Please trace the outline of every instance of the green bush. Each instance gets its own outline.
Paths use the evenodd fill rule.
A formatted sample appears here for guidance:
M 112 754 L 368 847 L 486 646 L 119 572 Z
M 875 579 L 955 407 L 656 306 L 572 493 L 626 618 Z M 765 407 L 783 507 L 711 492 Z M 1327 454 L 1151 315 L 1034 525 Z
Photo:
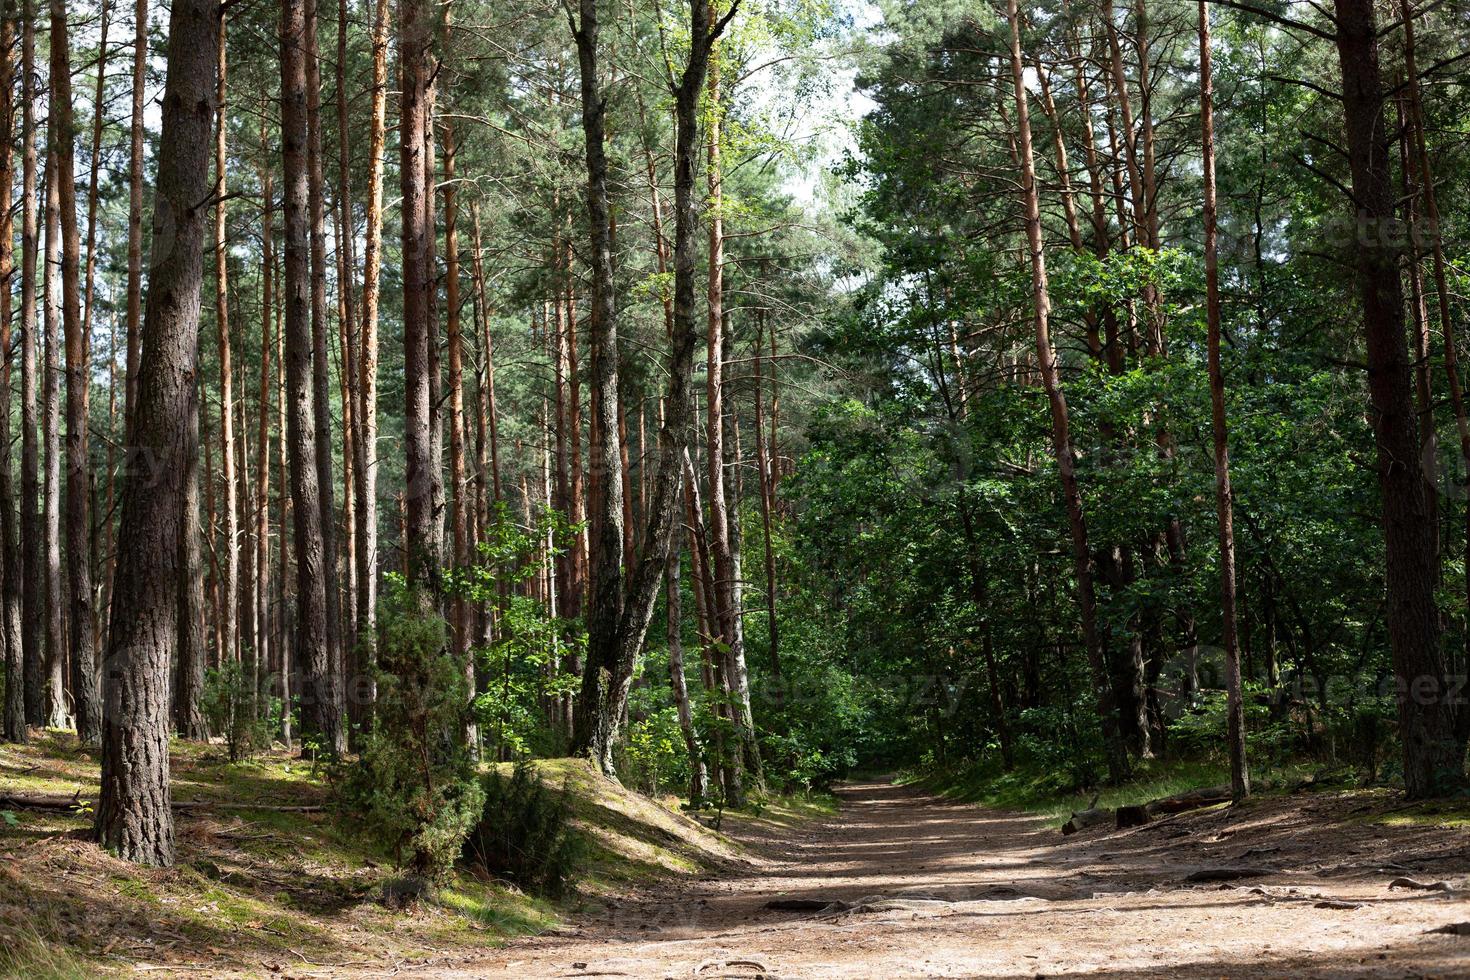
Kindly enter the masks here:
M 428 881 L 441 880 L 450 872 L 467 834 L 481 815 L 484 796 L 464 734 L 468 716 L 468 694 L 462 666 L 446 651 L 447 626 L 421 593 L 405 585 L 400 578 L 392 577 L 379 616 L 377 695 L 372 726 L 364 736 L 360 757 L 346 776 L 346 797 L 369 829 L 392 851 L 398 864 Z
M 271 733 L 279 721 L 280 699 L 262 699 L 256 691 L 252 668 L 240 661 L 230 660 L 215 668 L 207 670 L 201 698 L 201 706 L 209 731 L 224 735 L 231 762 L 246 758 L 269 746 Z
M 519 761 L 509 777 L 493 771 L 484 780 L 484 805 L 481 817 L 463 846 L 463 858 L 493 876 L 505 878 L 529 892 L 551 898 L 560 898 L 575 884 L 576 870 L 583 851 L 582 842 L 570 825 L 571 811 L 566 787 L 559 793 L 549 791 L 530 762 Z

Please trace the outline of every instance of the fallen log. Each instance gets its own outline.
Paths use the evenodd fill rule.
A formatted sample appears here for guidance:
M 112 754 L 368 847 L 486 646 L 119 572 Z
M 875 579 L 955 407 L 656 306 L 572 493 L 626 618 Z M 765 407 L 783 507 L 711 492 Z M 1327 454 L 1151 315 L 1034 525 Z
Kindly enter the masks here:
M 1087 828 L 1105 823 L 1114 818 L 1111 809 L 1093 807 L 1086 810 L 1073 812 L 1062 828 L 1063 835 L 1071 835 Z
M 1150 817 L 1162 814 L 1175 814 L 1231 802 L 1232 798 L 1231 788 L 1227 785 L 1197 789 L 1152 801 L 1144 806 Z
M 1452 885 L 1444 881 L 1424 882 L 1408 877 L 1398 877 L 1389 883 L 1388 888 L 1392 890 L 1398 888 L 1429 891 L 1453 891 Z
M 92 804 L 91 798 L 84 798 L 79 793 L 70 797 L 55 795 L 0 794 L 0 810 L 71 811 Z M 279 805 L 222 801 L 192 801 L 174 800 L 171 805 L 175 810 L 194 811 L 252 811 L 294 813 L 311 813 L 326 812 L 329 807 L 322 805 Z

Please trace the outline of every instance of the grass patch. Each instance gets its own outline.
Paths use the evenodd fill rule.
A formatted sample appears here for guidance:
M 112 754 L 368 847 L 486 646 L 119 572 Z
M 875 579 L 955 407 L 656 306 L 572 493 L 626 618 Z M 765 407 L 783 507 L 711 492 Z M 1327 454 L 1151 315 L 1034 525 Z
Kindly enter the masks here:
M 0 945 L 0 978 L 20 980 L 87 980 L 103 972 L 98 965 L 77 955 L 62 945 L 48 942 L 33 928 L 22 926 Z
M 1378 825 L 1397 828 L 1428 828 L 1462 830 L 1470 830 L 1470 800 L 1446 800 L 1396 806 L 1387 811 L 1369 816 L 1368 822 Z
M 950 798 L 1003 809 L 1038 814 L 1059 827 L 1073 811 L 1085 809 L 1096 794 L 1098 807 L 1115 808 L 1119 806 L 1138 805 L 1157 799 L 1229 781 L 1228 769 L 1213 762 L 1147 760 L 1138 764 L 1132 777 L 1127 782 L 1093 791 L 1070 790 L 1059 787 L 1057 773 L 1035 769 L 1018 769 L 1005 774 L 987 766 L 964 769 L 908 774 L 903 779 Z

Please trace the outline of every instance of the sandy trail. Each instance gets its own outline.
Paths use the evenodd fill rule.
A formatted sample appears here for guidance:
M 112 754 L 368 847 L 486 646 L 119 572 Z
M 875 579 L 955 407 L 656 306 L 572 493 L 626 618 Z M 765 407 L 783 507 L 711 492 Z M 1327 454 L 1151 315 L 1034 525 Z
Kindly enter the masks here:
M 830 978 L 1091 976 L 1096 977 L 1470 977 L 1470 936 L 1426 934 L 1429 928 L 1470 920 L 1466 873 L 1470 871 L 1470 835 L 1462 831 L 1394 831 L 1352 819 L 1343 800 L 1271 801 L 1241 813 L 1210 811 L 1127 831 L 1065 839 L 1038 819 L 941 801 L 913 788 L 867 782 L 841 788 L 842 810 L 830 821 L 766 843 L 770 856 L 751 875 L 696 884 L 679 892 L 629 901 L 569 935 L 518 942 L 450 975 L 484 977 L 573 977 L 577 976 Z M 837 914 L 768 911 L 771 899 L 845 900 L 905 894 L 944 901 Z M 1229 884 L 1188 884 L 1183 878 L 1201 868 L 1249 866 L 1272 868 L 1273 874 Z M 1388 888 L 1402 873 L 1452 882 L 1451 893 Z M 1351 904 L 1351 908 L 1317 908 L 1322 900 Z

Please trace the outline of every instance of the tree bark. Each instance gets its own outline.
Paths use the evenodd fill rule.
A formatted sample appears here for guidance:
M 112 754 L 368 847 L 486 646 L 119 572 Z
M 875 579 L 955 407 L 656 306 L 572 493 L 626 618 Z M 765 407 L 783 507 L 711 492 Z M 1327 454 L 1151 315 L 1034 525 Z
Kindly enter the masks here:
M 263 207 L 261 219 L 262 261 L 261 335 L 260 372 L 257 402 L 257 466 L 255 490 L 255 542 L 256 692 L 261 692 L 261 674 L 269 672 L 272 652 L 270 621 L 270 476 L 271 466 L 270 417 L 274 295 L 274 192 L 271 166 L 263 162 L 260 168 Z M 262 117 L 262 147 L 268 146 Z
M 132 447 L 132 424 L 133 410 L 138 398 L 137 385 L 141 339 L 142 305 L 142 260 L 144 176 L 143 172 L 145 91 L 148 51 L 148 0 L 136 0 L 131 102 L 129 185 L 129 212 L 127 246 L 127 313 L 124 418 L 127 445 Z
M 22 54 L 21 77 L 22 124 L 22 259 L 19 291 L 22 371 L 21 437 L 22 441 L 20 514 L 23 570 L 23 648 L 26 713 L 30 725 L 39 726 L 46 724 L 45 615 L 41 547 L 42 537 L 39 507 L 39 458 L 37 400 L 38 344 L 36 310 L 36 266 L 38 258 L 37 165 L 35 109 L 37 98 L 35 62 L 35 0 L 22 0 Z
M 615 623 L 599 617 L 595 636 L 589 631 L 589 650 L 574 745 L 577 751 L 592 758 L 608 776 L 613 774 L 612 752 L 619 734 L 636 661 L 651 620 L 678 511 L 683 458 L 693 420 L 692 374 L 695 343 L 695 266 L 696 198 L 694 192 L 694 165 L 698 144 L 698 103 L 705 84 L 712 46 L 739 5 L 732 5 L 726 16 L 715 23 L 708 0 L 690 0 L 691 47 L 686 65 L 675 90 L 677 131 L 675 161 L 676 209 L 675 262 L 675 310 L 665 424 L 660 434 L 659 466 L 651 511 L 645 526 L 637 563 L 622 586 L 623 600 Z M 615 377 L 617 350 L 608 350 L 606 371 Z M 616 402 L 602 406 L 612 412 Z
M 363 724 L 369 723 L 375 694 L 377 577 L 378 573 L 377 434 L 377 405 L 378 326 L 382 237 L 382 206 L 386 113 L 389 0 L 377 0 L 371 39 L 372 83 L 370 98 L 368 181 L 366 215 L 358 393 L 360 398 L 356 413 L 361 433 L 353 445 L 357 457 L 356 504 L 358 576 L 358 664 L 362 675 L 360 691 L 364 704 L 361 713 Z
M 429 248 L 434 231 L 428 220 L 427 199 L 431 173 L 427 168 L 429 44 L 433 27 L 422 0 L 400 0 L 399 43 L 401 80 L 400 117 L 400 175 L 402 202 L 402 264 L 404 319 L 406 528 L 404 545 L 410 580 L 437 597 L 440 591 L 441 544 L 434 532 L 434 487 L 437 477 L 433 467 L 430 350 L 430 294 L 434 287 Z
M 446 120 L 444 139 L 444 193 L 446 281 L 446 331 L 448 364 L 451 491 L 453 565 L 465 567 L 470 559 L 470 529 L 472 517 L 466 462 L 464 414 L 463 356 L 458 225 L 458 189 L 456 185 L 455 162 L 457 147 L 453 123 Z M 455 597 L 452 621 L 453 653 L 463 672 L 469 701 L 472 706 L 476 693 L 476 672 L 472 650 L 471 608 L 463 598 Z M 472 752 L 478 753 L 479 733 L 471 712 L 466 714 L 466 737 Z
M 3 708 L 3 738 L 18 743 L 28 741 L 24 647 L 22 626 L 23 574 L 13 479 L 11 440 L 12 375 L 12 293 L 8 287 L 0 290 L 0 545 L 5 550 L 0 565 L 0 636 L 5 656 L 5 702 Z M 0 200 L 10 201 L 14 187 L 14 129 L 16 8 L 12 0 L 0 4 Z M 0 281 L 9 284 L 14 272 L 14 211 L 9 207 L 0 212 Z
M 321 541 L 320 574 L 324 599 L 324 662 L 319 673 L 315 658 L 302 661 L 306 677 L 302 694 L 321 700 L 318 733 L 324 751 L 339 754 L 347 750 L 347 728 L 343 723 L 342 685 L 341 606 L 338 578 L 338 534 L 334 503 L 334 488 L 331 441 L 332 433 L 328 314 L 326 304 L 327 259 L 326 254 L 323 161 L 320 113 L 321 80 L 317 0 L 304 0 L 308 191 L 310 259 L 311 401 L 316 482 L 316 498 L 320 513 L 317 524 Z
M 1212 424 L 1220 562 L 1222 637 L 1225 655 L 1227 702 L 1227 735 L 1232 797 L 1237 803 L 1250 794 L 1241 685 L 1240 653 L 1236 621 L 1236 595 L 1233 511 L 1223 373 L 1221 362 L 1221 302 L 1219 286 L 1217 238 L 1217 207 L 1213 110 L 1214 104 L 1209 13 L 1205 0 L 1198 4 L 1199 29 L 1203 184 L 1204 249 L 1207 299 L 1208 367 L 1212 407 Z
M 227 89 L 226 18 L 221 17 L 218 32 L 218 74 L 216 99 L 215 178 L 215 221 L 214 225 L 217 351 L 220 368 L 220 426 L 224 504 L 224 552 L 221 570 L 220 628 L 222 637 L 220 660 L 238 660 L 240 655 L 238 612 L 239 550 L 241 534 L 236 465 L 237 449 L 235 440 L 233 378 L 228 292 L 228 247 L 225 198 L 227 189 Z
M 104 732 L 97 828 L 100 844 L 124 860 L 169 866 L 175 857 L 169 783 L 167 703 L 168 669 L 174 645 L 181 507 L 188 428 L 196 376 L 206 217 L 200 203 L 206 199 L 217 48 L 214 42 L 220 10 L 218 0 L 174 0 L 168 37 L 168 72 L 162 107 L 162 137 L 159 149 L 154 243 L 135 421 L 136 442 L 150 466 L 130 470 L 124 481 L 118 552 L 118 572 L 105 670 Z
M 1080 491 L 1075 472 L 1067 404 L 1057 374 L 1057 357 L 1049 333 L 1050 300 L 1022 54 L 1018 0 L 1007 0 L 1007 15 L 1010 31 L 1010 56 L 1022 169 L 1022 194 L 1031 267 L 1037 353 L 1043 385 L 1050 407 L 1053 451 L 1058 467 L 1070 526 L 1079 612 L 1111 780 L 1117 781 L 1126 774 L 1127 764 L 1118 729 L 1118 722 L 1108 681 L 1097 622 L 1092 560 Z
M 1343 84 L 1343 104 L 1356 233 L 1356 270 L 1362 305 L 1386 552 L 1387 621 L 1395 674 L 1406 789 L 1411 798 L 1423 798 L 1455 790 L 1464 785 L 1465 741 L 1457 729 L 1452 680 L 1447 675 L 1439 618 L 1434 599 L 1437 565 L 1424 484 L 1419 468 L 1404 461 L 1418 459 L 1417 432 L 1411 396 L 1394 202 L 1378 52 L 1376 18 L 1371 0 L 1335 0 L 1336 41 Z
M 296 662 L 302 670 L 301 696 L 303 729 L 324 753 L 337 752 L 345 744 L 335 687 L 328 618 L 329 567 L 325 550 L 317 418 L 317 385 L 313 383 L 316 342 L 313 312 L 315 288 L 311 261 L 313 212 L 309 158 L 307 0 L 281 0 L 281 57 L 282 91 L 281 136 L 284 171 L 283 197 L 285 252 L 284 289 L 288 441 L 295 556 L 297 565 Z
M 44 449 L 43 470 L 42 546 L 44 554 L 44 597 L 47 723 L 49 727 L 67 727 L 69 716 L 65 678 L 67 658 L 64 628 L 68 603 L 62 573 L 61 530 L 62 497 L 60 396 L 61 350 L 63 344 L 63 257 L 58 162 L 55 152 L 48 152 L 45 173 L 46 198 L 43 291 L 43 327 L 42 432 Z M 48 143 L 53 128 L 48 122 Z

